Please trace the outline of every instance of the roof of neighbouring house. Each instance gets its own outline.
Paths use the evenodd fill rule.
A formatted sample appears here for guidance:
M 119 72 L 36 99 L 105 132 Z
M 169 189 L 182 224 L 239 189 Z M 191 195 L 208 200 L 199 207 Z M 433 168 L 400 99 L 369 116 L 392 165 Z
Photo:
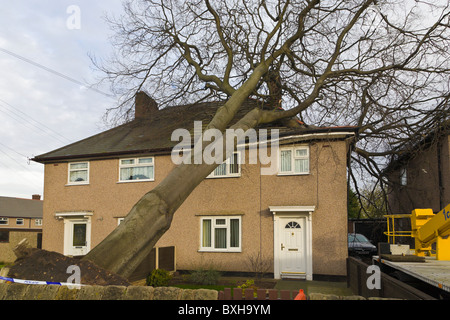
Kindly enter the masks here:
M 411 140 L 400 147 L 396 152 L 383 171 L 383 174 L 388 174 L 403 167 L 408 161 L 416 156 L 421 152 L 423 152 L 431 146 L 439 141 L 443 137 L 450 136 L 450 120 L 446 120 L 441 122 L 438 126 L 424 135 L 420 135 L 418 139 L 409 139 Z
M 111 129 L 53 151 L 37 156 L 31 160 L 42 163 L 77 159 L 115 157 L 127 154 L 141 154 L 150 153 L 159 154 L 168 153 L 179 142 L 170 140 L 174 129 L 185 128 L 193 135 L 194 121 L 202 121 L 203 127 L 207 125 L 216 113 L 217 109 L 226 102 L 221 102 L 208 102 L 162 108 L 147 117 L 141 117 Z M 282 134 L 291 134 L 295 132 L 332 131 L 342 131 L 355 130 L 354 127 L 318 128 L 311 128 L 299 122 L 297 128 L 288 128 L 276 123 L 270 128 L 279 127 Z M 259 103 L 255 100 L 248 100 L 240 109 L 230 124 L 233 124 L 249 111 L 257 107 Z
M 25 218 L 42 218 L 43 214 L 43 201 L 39 200 L 26 199 L 20 198 L 10 197 L 6 197 L 0 196 L 0 217 Z

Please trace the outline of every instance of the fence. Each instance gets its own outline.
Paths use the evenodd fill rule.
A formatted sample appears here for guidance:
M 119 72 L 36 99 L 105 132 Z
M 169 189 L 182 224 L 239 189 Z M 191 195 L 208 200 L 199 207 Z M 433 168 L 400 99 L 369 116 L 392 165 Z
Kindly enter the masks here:
M 270 289 L 257 289 L 255 298 L 255 289 L 250 289 L 232 288 L 226 288 L 222 291 L 219 291 L 218 300 L 293 300 L 299 293 L 299 291 L 282 290 Z
M 163 269 L 169 271 L 176 271 L 176 251 L 174 246 L 169 247 L 157 247 L 153 248 L 149 255 L 136 269 L 133 274 L 127 279 L 132 282 L 139 280 L 144 279 L 155 269 Z

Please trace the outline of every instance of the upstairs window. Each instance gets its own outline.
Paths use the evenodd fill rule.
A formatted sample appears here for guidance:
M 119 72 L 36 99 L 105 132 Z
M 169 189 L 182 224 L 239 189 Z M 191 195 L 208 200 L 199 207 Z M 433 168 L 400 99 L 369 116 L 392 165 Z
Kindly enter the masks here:
M 2 217 L 0 219 L 0 225 L 8 225 L 9 221 L 8 218 Z
M 302 146 L 300 147 L 284 148 L 280 149 L 279 170 L 279 174 L 284 175 L 309 174 L 309 146 Z
M 17 218 L 16 221 L 16 225 L 24 225 L 24 219 L 22 218 Z
M 233 155 L 216 168 L 208 177 L 209 178 L 233 177 L 239 177 L 240 175 L 240 153 L 238 152 L 234 152 Z
M 407 172 L 406 168 L 403 168 L 400 173 L 400 185 L 402 186 L 406 186 L 407 184 Z
M 69 163 L 69 171 L 68 176 L 69 184 L 73 185 L 80 184 L 88 184 L 89 182 L 89 162 L 79 162 L 75 163 Z
M 119 181 L 122 182 L 150 181 L 154 181 L 154 157 L 147 157 L 145 158 L 138 158 L 120 159 L 119 171 L 120 171 Z

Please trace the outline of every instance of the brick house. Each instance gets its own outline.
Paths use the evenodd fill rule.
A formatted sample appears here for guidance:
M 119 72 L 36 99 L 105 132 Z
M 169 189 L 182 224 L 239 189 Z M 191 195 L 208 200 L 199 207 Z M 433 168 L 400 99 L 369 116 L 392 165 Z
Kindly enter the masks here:
M 450 203 L 450 122 L 447 121 L 429 135 L 414 145 L 413 151 L 405 153 L 390 163 L 388 167 L 384 171 L 392 186 L 389 191 L 388 199 L 391 212 L 395 214 L 410 214 L 412 210 L 419 208 L 430 208 L 436 213 L 441 210 Z
M 40 248 L 42 243 L 43 211 L 43 202 L 38 195 L 33 195 L 31 199 L 25 199 L 10 197 L 0 197 L 0 261 L 6 263 L 15 261 L 16 257 L 13 250 L 18 243 L 26 237 L 31 246 L 36 248 Z
M 330 128 L 310 128 L 303 126 L 293 129 L 279 125 L 272 126 L 280 130 L 280 147 L 276 155 L 277 171 L 270 175 L 261 175 L 262 163 L 248 164 L 237 161 L 243 154 L 237 153 L 218 168 L 196 188 L 176 212 L 170 228 L 157 243 L 157 247 L 176 246 L 176 270 L 193 270 L 203 266 L 212 266 L 217 270 L 235 272 L 252 272 L 249 261 L 259 254 L 268 262 L 275 278 L 288 277 L 311 279 L 315 276 L 345 276 L 347 252 L 347 173 L 348 155 L 355 138 L 355 128 L 348 127 Z M 194 121 L 209 122 L 221 103 L 202 103 L 161 109 L 147 96 L 138 93 L 136 100 L 135 119 L 117 127 L 51 152 L 36 157 L 32 160 L 45 164 L 44 203 L 45 224 L 43 248 L 69 255 L 84 255 L 110 233 L 144 194 L 159 184 L 174 166 L 170 154 L 176 142 L 171 141 L 171 133 L 178 128 L 184 128 L 193 133 Z M 241 112 L 254 108 L 256 102 L 249 100 Z M 246 160 L 250 150 L 244 149 Z

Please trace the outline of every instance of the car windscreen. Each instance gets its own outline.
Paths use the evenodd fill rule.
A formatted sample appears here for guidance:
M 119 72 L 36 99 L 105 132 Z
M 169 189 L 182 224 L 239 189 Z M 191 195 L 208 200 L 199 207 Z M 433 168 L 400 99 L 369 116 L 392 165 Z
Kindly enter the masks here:
M 349 234 L 348 237 L 348 241 L 351 242 L 369 242 L 369 241 L 364 235 L 358 234 Z

